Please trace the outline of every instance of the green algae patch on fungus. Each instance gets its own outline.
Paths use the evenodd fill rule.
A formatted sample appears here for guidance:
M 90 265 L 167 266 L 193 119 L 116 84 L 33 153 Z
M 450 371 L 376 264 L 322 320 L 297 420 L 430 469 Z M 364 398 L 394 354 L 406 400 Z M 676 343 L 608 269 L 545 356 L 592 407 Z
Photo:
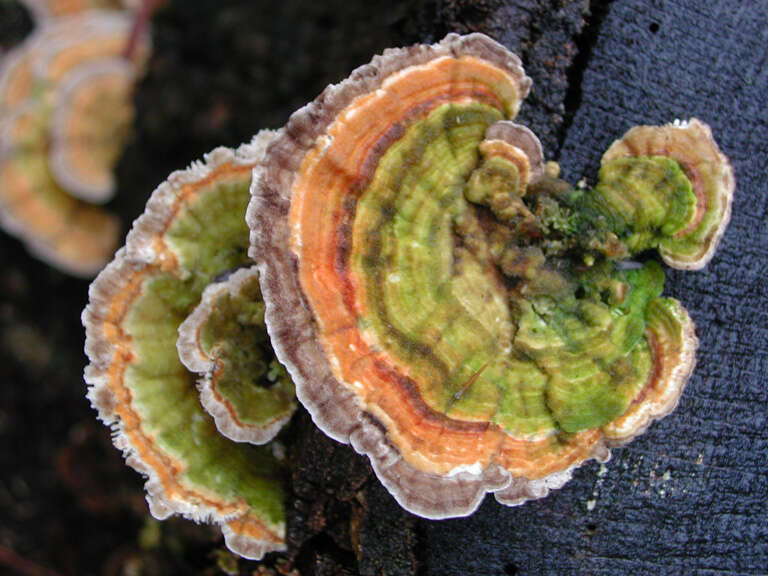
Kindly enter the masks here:
M 269 448 L 236 443 L 219 434 L 213 419 L 201 406 L 194 374 L 185 367 L 177 354 L 178 329 L 199 303 L 205 288 L 218 274 L 247 264 L 248 232 L 244 219 L 252 168 L 260 160 L 272 133 L 264 132 L 237 150 L 217 149 L 185 171 L 173 173 L 154 193 L 128 236 L 126 244 L 90 287 L 90 303 L 82 315 L 86 331 L 86 351 L 92 363 L 86 369 L 88 396 L 102 419 L 115 428 L 115 444 L 123 450 L 129 464 L 147 476 L 147 498 L 152 514 L 161 519 L 175 513 L 197 520 L 220 523 L 228 546 L 241 555 L 254 558 L 284 546 L 284 467 Z
M 201 403 L 214 418 L 218 429 L 224 436 L 236 441 L 264 444 L 273 438 L 292 415 L 296 407 L 294 386 L 283 366 L 275 359 L 264 324 L 264 308 L 258 281 L 258 272 L 254 267 L 236 271 L 222 281 L 209 285 L 203 293 L 200 303 L 180 326 L 178 344 L 179 356 L 188 369 L 201 375 L 199 382 Z
M 461 192 L 477 160 L 477 147 L 470 144 L 482 140 L 486 129 L 500 116 L 496 110 L 480 105 L 469 106 L 446 105 L 438 108 L 424 120 L 416 123 L 382 157 L 371 185 L 360 197 L 352 233 L 359 241 L 353 253 L 352 271 L 363 279 L 367 296 L 360 320 L 368 332 L 377 334 L 380 344 L 406 364 L 420 385 L 420 393 L 430 407 L 443 412 L 449 405 L 486 421 L 498 403 L 498 388 L 489 381 L 496 372 L 493 366 L 486 367 L 484 374 L 457 403 L 455 397 L 464 382 L 496 356 L 505 343 L 501 333 L 510 333 L 506 307 L 498 291 L 492 292 L 494 278 L 482 277 L 491 268 L 469 258 L 454 265 L 462 271 L 454 274 L 453 222 L 469 209 Z M 472 290 L 470 283 L 480 287 L 492 287 L 485 291 Z
M 690 121 L 696 132 L 677 130 L 685 142 L 637 150 L 632 142 L 608 152 L 595 189 L 575 188 L 557 177 L 556 167 L 544 164 L 539 142 L 530 131 L 511 122 L 530 86 L 518 59 L 484 35 L 448 36 L 440 43 L 387 51 L 293 115 L 255 171 L 248 222 L 275 352 L 295 381 L 298 398 L 326 433 L 368 455 L 378 477 L 403 507 L 424 517 L 439 518 L 470 514 L 488 491 L 509 505 L 540 497 L 568 480 L 573 469 L 590 458 L 606 459 L 609 447 L 626 442 L 673 408 L 693 367 L 696 342 L 692 322 L 679 303 L 662 297 L 664 274 L 659 264 L 624 261 L 649 249 L 670 250 L 670 246 L 711 253 L 727 221 L 728 192 L 710 190 L 717 174 L 727 184 L 730 167 L 701 123 Z M 693 148 L 693 161 L 683 153 Z
M 527 324 L 532 322 L 545 336 L 549 346 L 530 353 L 537 366 L 551 376 L 546 391 L 547 401 L 555 420 L 563 431 L 569 433 L 603 426 L 625 413 L 630 404 L 642 390 L 652 370 L 652 361 L 649 349 L 644 337 L 647 306 L 658 297 L 663 286 L 663 272 L 657 264 L 649 263 L 641 269 L 613 276 L 625 284 L 626 296 L 620 304 L 612 307 L 604 304 L 601 300 L 585 298 L 579 300 L 569 297 L 557 302 L 534 300 L 520 320 L 520 331 L 528 331 Z

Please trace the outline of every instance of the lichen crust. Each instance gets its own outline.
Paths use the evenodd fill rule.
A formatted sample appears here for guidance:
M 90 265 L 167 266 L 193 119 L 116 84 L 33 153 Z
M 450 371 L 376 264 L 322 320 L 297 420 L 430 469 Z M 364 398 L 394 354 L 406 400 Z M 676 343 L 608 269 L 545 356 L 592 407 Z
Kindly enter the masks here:
M 678 302 L 660 296 L 665 275 L 656 263 L 622 265 L 621 260 L 664 244 L 694 218 L 695 192 L 683 163 L 659 153 L 605 168 L 594 191 L 571 187 L 544 165 L 540 142 L 531 131 L 512 122 L 530 86 L 518 58 L 484 35 L 450 36 L 436 44 L 386 51 L 295 113 L 268 149 L 265 161 L 255 168 L 247 217 L 251 232 L 251 254 L 259 267 L 267 328 L 277 355 L 293 377 L 298 397 L 323 432 L 369 456 L 377 476 L 404 508 L 431 519 L 471 514 L 488 491 L 509 506 L 543 496 L 569 479 L 572 469 L 589 459 L 607 460 L 610 447 L 627 441 L 673 408 L 691 372 L 696 343 L 692 322 Z
M 145 213 L 134 223 L 125 245 L 91 285 L 83 320 L 86 331 L 86 353 L 91 361 L 85 372 L 89 399 L 103 421 L 113 427 L 115 444 L 123 451 L 129 464 L 147 477 L 147 498 L 152 514 L 160 519 L 175 513 L 195 520 L 220 523 L 228 546 L 242 556 L 256 558 L 284 546 L 283 467 L 268 448 L 231 442 L 218 433 L 213 420 L 201 407 L 195 383 L 196 375 L 185 368 L 177 354 L 178 327 L 198 304 L 204 289 L 219 273 L 247 264 L 248 233 L 244 218 L 252 167 L 259 162 L 272 133 L 264 131 L 236 151 L 220 147 L 186 170 L 175 172 L 150 196 Z

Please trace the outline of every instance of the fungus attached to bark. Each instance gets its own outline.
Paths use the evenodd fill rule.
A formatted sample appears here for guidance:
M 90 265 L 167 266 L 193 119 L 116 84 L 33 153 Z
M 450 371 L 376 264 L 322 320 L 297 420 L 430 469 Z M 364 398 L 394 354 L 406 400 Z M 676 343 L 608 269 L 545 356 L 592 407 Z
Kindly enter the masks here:
M 595 190 L 574 189 L 545 168 L 538 139 L 528 130 L 511 123 L 530 85 L 518 58 L 484 35 L 449 36 L 437 44 L 387 51 L 293 115 L 255 171 L 248 214 L 253 258 L 258 262 L 268 328 L 278 357 L 294 379 L 298 397 L 324 432 L 368 455 L 379 478 L 405 509 L 434 519 L 471 513 L 489 490 L 507 505 L 542 496 L 567 481 L 571 470 L 589 458 L 607 459 L 609 447 L 626 441 L 673 408 L 693 367 L 696 341 L 691 320 L 678 302 L 660 296 L 665 275 L 657 263 L 624 267 L 618 261 L 649 248 L 680 249 L 685 255 L 712 250 L 727 217 L 726 201 L 707 186 L 713 180 L 729 181 L 730 166 L 710 138 L 701 143 L 697 134 L 676 147 L 640 149 L 641 157 L 621 163 L 616 146 L 608 153 Z
M 258 271 L 254 268 L 237 270 L 224 281 L 210 285 L 204 290 L 200 303 L 179 328 L 178 348 L 180 359 L 189 370 L 202 376 L 199 382 L 202 405 L 213 416 L 220 432 L 232 440 L 262 445 L 272 439 L 292 415 L 296 407 L 295 393 L 292 381 L 274 357 L 264 325 L 264 308 L 258 282 Z
M 128 13 L 95 11 L 54 21 L 40 28 L 5 60 L 0 71 L 0 201 L 4 228 L 22 239 L 33 253 L 57 267 L 76 275 L 91 276 L 100 270 L 114 252 L 119 231 L 118 220 L 107 212 L 88 203 L 107 201 L 115 191 L 111 170 L 126 137 L 132 117 L 131 90 L 137 72 L 148 52 L 148 36 L 140 37 L 134 60 L 130 61 L 120 57 L 131 37 L 132 19 Z
M 664 234 L 655 239 L 662 259 L 671 267 L 683 269 L 700 269 L 710 261 L 729 221 L 735 182 L 733 171 L 728 160 L 718 148 L 707 125 L 695 118 L 687 122 L 677 122 L 663 126 L 637 126 L 628 131 L 621 139 L 616 141 L 603 156 L 600 180 L 610 182 L 618 178 L 628 181 L 636 172 L 647 174 L 654 170 L 659 171 L 666 179 L 679 169 L 686 184 L 686 200 L 682 206 L 672 198 L 665 199 L 676 213 L 667 215 L 669 221 L 662 229 Z M 640 232 L 638 242 L 648 243 Z M 692 194 L 687 193 L 688 186 Z
M 268 447 L 234 443 L 218 433 L 213 418 L 202 409 L 196 387 L 196 374 L 187 371 L 177 353 L 178 328 L 204 298 L 203 306 L 219 307 L 225 312 L 202 322 L 202 344 L 228 362 L 245 360 L 241 367 L 254 367 L 246 349 L 235 351 L 218 343 L 235 337 L 232 331 L 249 331 L 259 322 L 258 303 L 250 303 L 245 296 L 256 296 L 252 282 L 240 284 L 246 295 L 221 304 L 215 290 L 202 296 L 207 285 L 221 273 L 247 264 L 248 230 L 244 218 L 252 167 L 260 160 L 272 133 L 264 132 L 235 152 L 220 147 L 207 156 L 204 163 L 194 163 L 189 169 L 174 173 L 155 191 L 128 236 L 126 244 L 92 284 L 89 304 L 83 314 L 86 336 L 88 396 L 102 419 L 114 428 L 116 445 L 123 450 L 130 465 L 147 476 L 147 497 L 152 514 L 160 519 L 175 513 L 200 521 L 212 521 L 221 525 L 229 548 L 241 555 L 257 559 L 267 551 L 284 547 L 284 511 L 281 464 Z M 223 398 L 238 406 L 240 392 L 232 385 L 240 367 L 226 367 L 224 376 L 215 384 L 226 391 Z M 256 339 L 249 335 L 243 342 L 252 343 Z

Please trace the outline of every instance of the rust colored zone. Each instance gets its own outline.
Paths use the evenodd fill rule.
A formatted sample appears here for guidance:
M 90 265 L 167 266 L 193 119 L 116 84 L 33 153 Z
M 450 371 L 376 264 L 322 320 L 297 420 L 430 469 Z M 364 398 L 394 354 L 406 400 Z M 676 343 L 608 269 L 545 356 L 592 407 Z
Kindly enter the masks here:
M 256 542 L 264 543 L 268 545 L 270 549 L 280 549 L 284 544 L 284 540 L 278 535 L 268 528 L 268 526 L 253 514 L 246 514 L 228 522 L 227 525 L 235 534 Z
M 211 374 L 210 383 L 210 390 L 216 402 L 225 407 L 230 418 L 239 428 L 247 428 L 247 426 L 238 416 L 234 406 L 232 405 L 230 401 L 223 397 L 220 393 L 217 386 L 217 382 L 223 371 L 224 367 L 218 362 L 212 359 L 210 359 L 215 365 L 214 369 Z M 200 327 L 197 332 L 198 340 L 200 333 Z

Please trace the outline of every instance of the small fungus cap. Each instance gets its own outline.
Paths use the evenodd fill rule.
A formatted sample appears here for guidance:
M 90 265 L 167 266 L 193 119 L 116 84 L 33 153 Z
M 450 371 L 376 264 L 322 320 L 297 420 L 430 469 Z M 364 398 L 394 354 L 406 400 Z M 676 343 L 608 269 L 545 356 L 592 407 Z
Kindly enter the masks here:
M 525 160 L 527 175 L 524 179 L 526 183 L 540 179 L 545 174 L 545 165 L 542 145 L 538 138 L 530 129 L 523 125 L 508 121 L 499 121 L 488 128 L 485 135 L 484 145 L 491 145 L 496 142 L 503 142 L 508 146 L 516 148 Z
M 679 163 L 691 183 L 696 199 L 695 210 L 687 226 L 662 244 L 658 249 L 662 258 L 671 267 L 688 270 L 701 269 L 711 260 L 730 219 L 735 180 L 733 169 L 727 157 L 721 152 L 712 135 L 711 127 L 694 118 L 686 122 L 677 121 L 663 126 L 639 126 L 631 128 L 622 138 L 614 142 L 604 155 L 602 161 L 604 165 L 613 160 L 628 157 L 668 157 Z
M 180 326 L 177 344 L 180 359 L 189 371 L 200 374 L 198 385 L 202 406 L 213 416 L 219 431 L 225 436 L 235 441 L 264 444 L 273 439 L 295 411 L 296 405 L 294 386 L 284 369 L 275 359 L 264 326 L 264 309 L 258 282 L 257 268 L 247 268 L 235 271 L 223 281 L 211 284 L 204 290 L 199 304 Z
M 273 134 L 264 130 L 252 142 L 235 151 L 220 147 L 186 170 L 175 172 L 151 194 L 144 214 L 136 220 L 124 246 L 90 286 L 89 303 L 82 315 L 86 333 L 85 350 L 90 362 L 85 371 L 89 399 L 103 421 L 113 427 L 115 444 L 124 452 L 128 464 L 147 477 L 147 498 L 152 514 L 160 519 L 176 513 L 197 521 L 210 521 L 221 525 L 228 547 L 240 555 L 259 559 L 265 552 L 284 548 L 284 514 L 281 464 L 268 448 L 234 443 L 222 436 L 200 404 L 195 375 L 187 370 L 177 355 L 178 328 L 199 303 L 205 288 L 219 273 L 247 264 L 248 231 L 244 218 L 252 167 L 262 159 L 264 149 Z
M 58 106 L 52 116 L 50 129 L 51 143 L 49 161 L 53 175 L 61 186 L 79 198 L 93 203 L 107 201 L 114 195 L 115 185 L 113 170 L 133 120 L 132 92 L 135 81 L 134 64 L 124 59 L 104 59 L 82 67 L 68 76 L 61 84 Z
M 518 58 L 484 35 L 449 35 L 439 43 L 386 51 L 295 113 L 269 147 L 264 162 L 255 168 L 247 217 L 251 232 L 251 254 L 258 264 L 267 326 L 276 353 L 293 378 L 298 398 L 323 432 L 369 456 L 377 476 L 403 507 L 424 517 L 441 518 L 470 514 L 488 491 L 510 506 L 543 495 L 567 481 L 573 468 L 590 458 L 607 459 L 609 446 L 624 442 L 673 407 L 690 372 L 695 339 L 691 321 L 680 305 L 661 297 L 664 273 L 653 262 L 630 272 L 613 265 L 617 255 L 633 253 L 599 214 L 606 196 L 573 190 L 546 170 L 537 137 L 512 121 L 531 85 Z M 639 176 L 650 197 L 663 196 Z

